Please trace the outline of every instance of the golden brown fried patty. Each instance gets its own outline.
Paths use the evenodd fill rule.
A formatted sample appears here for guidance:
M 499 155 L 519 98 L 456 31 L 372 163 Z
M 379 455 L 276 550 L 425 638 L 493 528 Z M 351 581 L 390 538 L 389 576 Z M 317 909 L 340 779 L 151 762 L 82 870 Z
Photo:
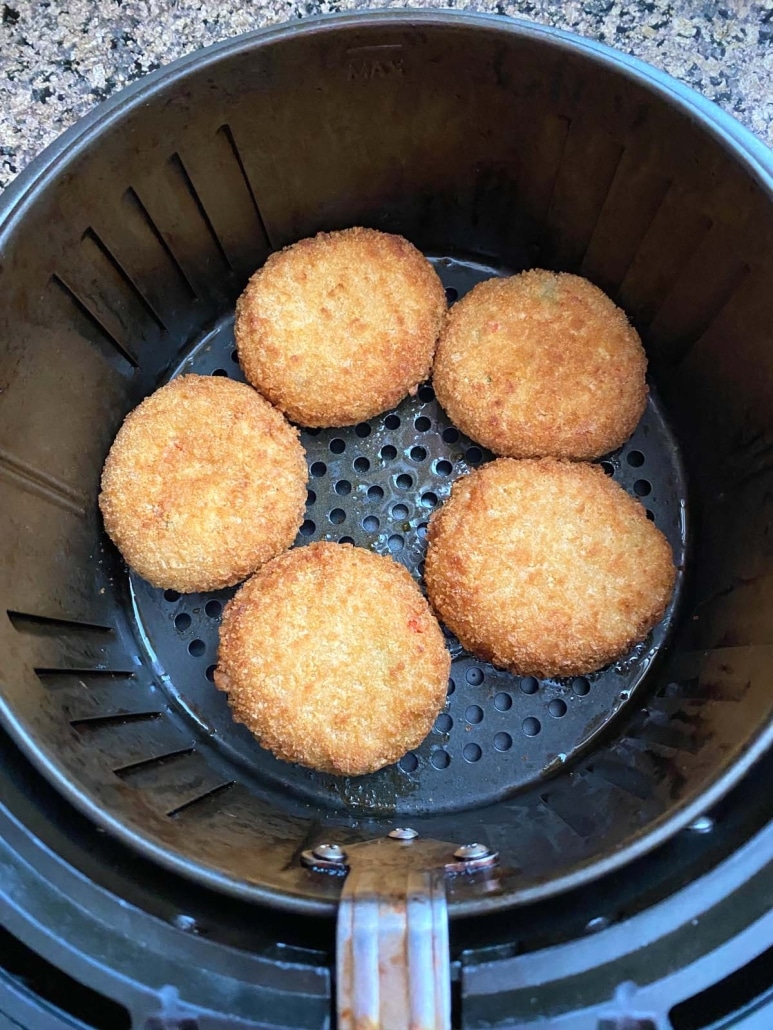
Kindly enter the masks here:
M 492 279 L 479 284 L 451 309 L 437 349 L 432 381 L 439 401 L 459 428 L 495 453 L 517 457 L 552 456 L 578 460 L 595 458 L 618 447 L 631 435 L 643 413 L 647 398 L 645 354 L 638 336 L 623 313 L 606 295 L 585 279 L 570 274 L 533 270 L 505 279 Z
M 302 520 L 306 495 L 307 467 L 297 431 L 282 415 L 250 387 L 221 377 L 187 375 L 173 380 L 146 399 L 127 416 L 111 448 L 104 467 L 99 502 L 108 533 L 130 566 L 154 586 L 185 592 L 214 590 L 238 582 L 291 545 Z
M 644 508 L 595 466 L 549 459 L 535 460 L 499 459 L 455 483 L 448 501 L 430 520 L 425 575 L 429 598 L 438 614 L 468 650 L 519 675 L 566 676 L 592 672 L 625 653 L 661 619 L 673 591 L 676 576 L 670 547 L 662 533 L 647 519 Z
M 242 587 L 224 611 L 215 684 L 226 692 L 235 718 L 246 724 L 264 746 L 280 758 L 323 771 L 348 775 L 367 774 L 395 761 L 425 738 L 445 700 L 450 661 L 438 623 L 407 570 L 390 559 L 346 544 L 318 543 L 295 549 L 267 564 Z
M 251 279 L 237 304 L 235 331 L 239 358 L 247 379 L 293 420 L 305 426 L 343 426 L 367 419 L 395 405 L 429 375 L 437 339 L 446 310 L 445 292 L 438 277 L 423 255 L 402 237 L 362 228 L 354 228 L 303 240 L 272 256 Z

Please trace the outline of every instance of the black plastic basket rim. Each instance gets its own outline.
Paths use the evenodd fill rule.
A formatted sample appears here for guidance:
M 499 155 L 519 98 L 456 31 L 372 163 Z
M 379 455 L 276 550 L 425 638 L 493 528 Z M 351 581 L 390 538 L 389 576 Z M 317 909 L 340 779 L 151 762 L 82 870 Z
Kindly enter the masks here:
M 475 29 L 555 47 L 595 62 L 643 88 L 682 114 L 701 125 L 756 181 L 773 203 L 773 151 L 722 108 L 666 73 L 634 57 L 567 31 L 498 15 L 400 8 L 390 10 L 313 16 L 306 21 L 257 30 L 212 45 L 185 56 L 135 82 L 108 99 L 55 140 L 21 172 L 0 198 L 0 251 L 38 193 L 46 189 L 72 158 L 95 141 L 103 131 L 166 85 L 218 63 L 221 59 L 248 53 L 257 46 L 368 25 L 401 26 L 407 29 L 429 26 Z M 651 852 L 696 820 L 736 786 L 773 743 L 773 721 L 761 726 L 755 739 L 697 799 L 666 811 L 627 846 L 600 859 L 592 858 L 568 874 L 539 885 L 510 892 L 503 898 L 459 900 L 449 908 L 453 918 L 472 916 L 533 903 L 583 887 Z M 20 747 L 64 797 L 87 816 L 123 842 L 168 870 L 190 879 L 193 865 L 196 880 L 208 887 L 241 899 L 307 915 L 325 916 L 334 914 L 335 903 L 290 895 L 252 883 L 245 883 L 176 855 L 146 839 L 140 839 L 120 821 L 82 796 L 58 764 L 41 753 L 5 701 L 0 698 L 2 721 Z

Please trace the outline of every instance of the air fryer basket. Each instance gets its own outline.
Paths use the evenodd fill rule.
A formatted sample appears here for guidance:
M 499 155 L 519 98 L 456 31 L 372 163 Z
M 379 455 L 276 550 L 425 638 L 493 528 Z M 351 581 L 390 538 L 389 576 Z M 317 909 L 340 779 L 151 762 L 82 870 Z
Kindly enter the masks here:
M 502 870 L 493 891 L 458 882 L 448 888 L 452 916 L 489 910 L 573 887 L 639 855 L 691 820 L 737 780 L 771 740 L 771 552 L 773 360 L 770 344 L 773 205 L 756 163 L 753 141 L 731 119 L 637 63 L 568 36 L 510 22 L 401 12 L 317 21 L 224 43 L 147 78 L 78 126 L 27 172 L 5 198 L 0 229 L 3 288 L 0 382 L 2 721 L 56 785 L 100 823 L 165 865 L 234 894 L 312 913 L 332 912 L 341 883 L 308 873 L 298 861 L 301 851 L 331 836 L 342 844 L 382 836 L 397 821 L 441 840 L 483 840 L 501 852 Z M 518 680 L 462 654 L 456 641 L 448 705 L 423 747 L 375 777 L 342 781 L 278 763 L 232 722 L 211 681 L 220 611 L 228 592 L 183 597 L 153 589 L 128 572 L 104 535 L 95 505 L 101 464 L 122 417 L 148 392 L 182 370 L 240 376 L 233 354 L 232 309 L 247 278 L 271 250 L 317 231 L 359 224 L 402 233 L 432 257 L 453 299 L 481 278 L 534 266 L 578 271 L 610 293 L 630 314 L 648 349 L 653 390 L 647 414 L 633 439 L 604 463 L 667 533 L 684 574 L 669 614 L 649 640 L 610 670 L 573 681 Z M 308 515 L 298 540 L 347 538 L 395 556 L 420 576 L 426 518 L 458 474 L 489 457 L 452 427 L 427 385 L 395 411 L 357 427 L 304 434 L 310 466 Z

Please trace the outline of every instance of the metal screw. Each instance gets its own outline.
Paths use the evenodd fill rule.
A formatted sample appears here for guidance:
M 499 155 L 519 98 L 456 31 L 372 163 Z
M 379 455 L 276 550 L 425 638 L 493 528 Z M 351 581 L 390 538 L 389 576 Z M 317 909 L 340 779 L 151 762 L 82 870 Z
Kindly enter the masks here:
M 329 862 L 343 864 L 346 860 L 346 853 L 340 845 L 334 844 L 323 843 L 316 846 L 313 850 L 314 857 Z
M 714 820 L 709 816 L 705 815 L 699 817 L 690 824 L 689 824 L 688 829 L 701 834 L 707 833 L 712 831 L 714 827 Z
M 466 844 L 459 847 L 454 851 L 454 857 L 465 861 L 484 858 L 488 857 L 492 853 L 486 845 L 475 842 L 474 843 Z
M 397 827 L 388 832 L 388 837 L 394 839 L 405 841 L 409 841 L 418 837 L 419 835 L 417 831 L 411 828 L 405 827 Z
M 599 932 L 607 928 L 612 924 L 609 918 L 605 916 L 597 916 L 588 921 L 585 927 L 585 933 L 594 933 Z
M 199 932 L 197 923 L 194 917 L 180 913 L 177 913 L 172 919 L 172 924 L 177 928 L 186 932 L 196 934 Z

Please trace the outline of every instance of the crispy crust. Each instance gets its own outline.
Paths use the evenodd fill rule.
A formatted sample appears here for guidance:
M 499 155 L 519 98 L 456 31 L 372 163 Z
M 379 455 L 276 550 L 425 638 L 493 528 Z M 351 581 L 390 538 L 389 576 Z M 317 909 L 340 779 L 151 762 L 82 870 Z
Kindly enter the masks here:
M 302 521 L 306 495 L 307 467 L 298 432 L 282 415 L 250 387 L 221 377 L 188 375 L 173 380 L 147 398 L 127 416 L 111 448 L 104 466 L 99 502 L 108 534 L 131 566 L 154 586 L 185 592 L 212 590 L 237 583 L 291 545 Z
M 267 564 L 243 586 L 224 610 L 215 684 L 226 693 L 235 718 L 244 723 L 275 756 L 322 771 L 348 775 L 367 774 L 395 761 L 425 738 L 445 700 L 450 661 L 439 625 L 407 570 L 390 559 L 350 545 L 318 542 L 292 551 Z
M 366 419 L 392 407 L 428 376 L 446 309 L 445 293 L 439 278 L 422 254 L 402 237 L 363 228 L 352 228 L 303 240 L 272 255 L 250 281 L 237 303 L 235 330 L 238 354 L 246 379 L 293 420 L 305 426 L 344 426 Z
M 586 280 L 570 274 L 533 270 L 505 279 L 492 279 L 479 284 L 451 309 L 437 349 L 432 381 L 439 401 L 459 428 L 495 453 L 519 458 L 549 456 L 578 460 L 594 459 L 620 446 L 633 432 L 647 406 L 646 357 L 638 335 L 622 312 L 603 292 Z
M 429 599 L 439 616 L 470 651 L 519 675 L 566 676 L 590 673 L 624 654 L 662 618 L 676 582 L 671 548 L 662 533 L 646 518 L 645 510 L 598 467 L 550 459 L 528 460 L 499 459 L 456 482 L 445 505 L 431 517 L 425 576 Z

